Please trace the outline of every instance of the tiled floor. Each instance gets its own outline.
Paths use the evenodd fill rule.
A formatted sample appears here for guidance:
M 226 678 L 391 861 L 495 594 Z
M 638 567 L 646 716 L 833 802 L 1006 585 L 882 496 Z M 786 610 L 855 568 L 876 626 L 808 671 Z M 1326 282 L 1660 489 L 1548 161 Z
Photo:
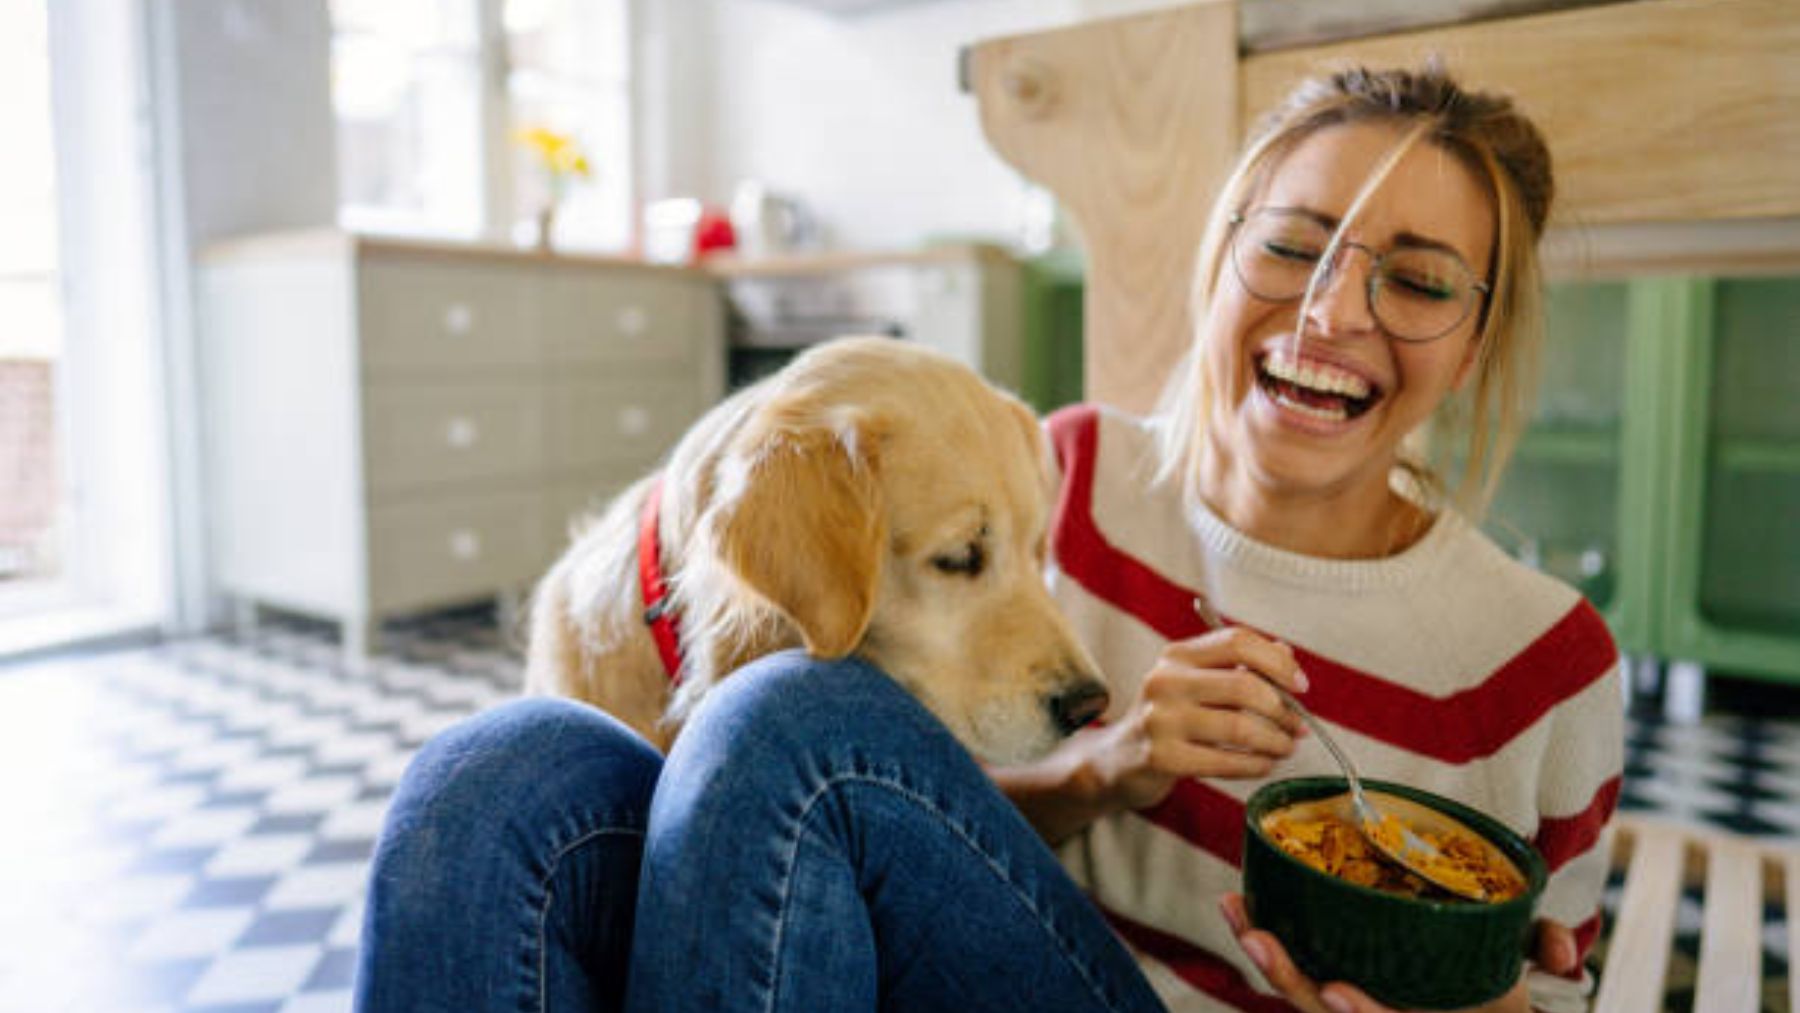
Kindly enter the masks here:
M 390 631 L 389 650 L 363 675 L 345 675 L 327 629 L 301 625 L 268 627 L 248 643 L 216 638 L 0 667 L 0 964 L 0 1010 L 347 1011 L 367 860 L 392 788 L 413 751 L 435 730 L 516 693 L 520 665 L 484 615 L 448 617 Z M 1675 727 L 1642 715 L 1632 723 L 1624 805 L 1765 835 L 1800 836 L 1800 723 L 1726 717 Z M 1765 974 L 1773 993 L 1788 971 L 1781 959 L 1785 926 L 1773 921 L 1766 935 Z M 1690 958 L 1699 932 L 1692 898 L 1684 907 Z M 1677 981 L 1669 1008 L 1690 1002 Z
M 347 1010 L 368 857 L 392 788 L 413 751 L 435 730 L 515 693 L 519 665 L 486 623 L 464 621 L 408 628 L 366 676 L 346 677 L 324 630 L 302 627 L 270 628 L 249 644 L 210 639 L 0 669 L 0 795 L 8 815 L 0 849 L 0 1010 Z

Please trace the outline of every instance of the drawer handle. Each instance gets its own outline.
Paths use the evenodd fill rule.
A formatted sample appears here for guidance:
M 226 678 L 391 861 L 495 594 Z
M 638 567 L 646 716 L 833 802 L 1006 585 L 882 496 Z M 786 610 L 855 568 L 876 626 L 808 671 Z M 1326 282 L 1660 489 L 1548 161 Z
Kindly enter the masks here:
M 466 449 L 474 445 L 479 440 L 479 427 L 475 421 L 466 417 L 458 416 L 450 419 L 446 424 L 445 435 L 447 444 L 454 449 Z
M 472 331 L 475 320 L 474 310 L 467 303 L 451 303 L 445 310 L 443 320 L 446 331 L 453 336 L 463 336 L 468 334 Z
M 618 423 L 620 431 L 625 435 L 634 437 L 643 436 L 649 431 L 652 419 L 650 411 L 643 407 L 629 404 L 618 411 Z
M 641 307 L 633 305 L 622 308 L 618 313 L 616 320 L 619 331 L 626 336 L 635 337 L 641 337 L 646 333 L 649 321 L 649 314 Z
M 449 549 L 453 558 L 463 561 L 469 561 L 479 558 L 482 546 L 479 533 L 471 529 L 460 529 L 451 534 L 449 540 Z

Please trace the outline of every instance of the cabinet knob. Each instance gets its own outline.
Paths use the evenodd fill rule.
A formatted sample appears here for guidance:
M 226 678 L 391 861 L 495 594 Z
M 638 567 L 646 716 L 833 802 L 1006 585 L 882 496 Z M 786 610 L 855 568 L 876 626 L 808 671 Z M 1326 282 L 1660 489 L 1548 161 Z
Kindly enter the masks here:
M 464 336 L 470 333 L 473 328 L 475 317 L 473 309 L 467 303 L 451 303 L 445 310 L 443 319 L 446 332 L 454 336 Z
M 641 307 L 633 305 L 619 309 L 616 320 L 619 331 L 626 336 L 635 337 L 642 337 L 647 329 L 649 321 L 649 313 Z
M 475 421 L 467 417 L 457 416 L 448 420 L 445 429 L 446 442 L 451 447 L 457 449 L 466 449 L 474 445 L 479 440 L 479 427 Z
M 477 559 L 481 553 L 481 540 L 478 531 L 464 528 L 451 533 L 448 544 L 451 555 L 457 560 L 466 561 Z
M 642 406 L 628 405 L 621 408 L 618 413 L 618 423 L 620 431 L 626 435 L 636 437 L 645 435 L 649 431 L 652 418 L 650 411 Z

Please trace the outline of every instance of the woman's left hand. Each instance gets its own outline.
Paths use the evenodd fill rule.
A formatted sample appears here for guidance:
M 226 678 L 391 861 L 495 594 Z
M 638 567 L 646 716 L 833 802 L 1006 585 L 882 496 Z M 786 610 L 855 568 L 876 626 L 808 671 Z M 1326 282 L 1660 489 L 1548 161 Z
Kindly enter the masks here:
M 1229 892 L 1221 901 L 1221 909 L 1240 946 L 1268 982 L 1289 1002 L 1308 1013 L 1393 1013 L 1392 1009 L 1376 1001 L 1354 986 L 1343 982 L 1316 983 L 1299 971 L 1275 935 L 1250 926 L 1242 895 Z M 1519 981 L 1508 993 L 1479 1009 L 1489 1011 L 1528 1011 L 1530 1007 L 1525 977 L 1522 973 Z

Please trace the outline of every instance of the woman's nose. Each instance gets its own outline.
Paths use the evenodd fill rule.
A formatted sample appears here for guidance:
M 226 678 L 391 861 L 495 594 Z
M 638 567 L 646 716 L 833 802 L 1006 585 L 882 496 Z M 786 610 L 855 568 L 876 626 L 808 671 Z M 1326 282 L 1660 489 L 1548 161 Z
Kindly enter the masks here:
M 1308 312 L 1309 324 L 1320 333 L 1326 335 L 1351 335 L 1375 330 L 1377 326 L 1371 303 L 1370 271 L 1374 270 L 1371 259 L 1361 247 L 1345 245 L 1339 248 L 1331 260 L 1322 262 L 1325 274 L 1317 282 Z

